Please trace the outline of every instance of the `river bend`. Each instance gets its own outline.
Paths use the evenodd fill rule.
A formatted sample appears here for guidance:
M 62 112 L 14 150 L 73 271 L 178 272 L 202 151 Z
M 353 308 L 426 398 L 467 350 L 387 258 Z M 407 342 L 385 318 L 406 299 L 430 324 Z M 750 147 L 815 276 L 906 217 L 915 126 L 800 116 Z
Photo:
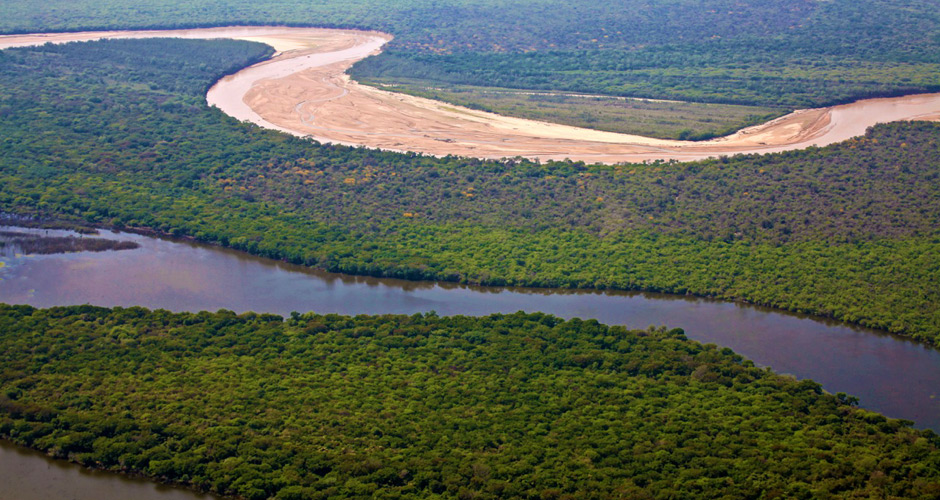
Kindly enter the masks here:
M 378 53 L 392 35 L 366 31 L 260 26 L 158 31 L 130 31 L 59 33 L 0 36 L 0 48 L 111 38 L 179 37 L 184 38 L 229 38 L 262 42 L 276 48 L 276 56 L 220 80 L 208 91 L 207 102 L 236 118 L 269 128 L 323 142 L 420 153 L 439 156 L 454 155 L 483 158 L 524 157 L 543 160 L 567 158 L 600 163 L 636 162 L 661 159 L 686 161 L 742 153 L 767 153 L 829 145 L 864 133 L 867 128 L 878 123 L 906 120 L 940 120 L 940 93 L 867 100 L 827 108 L 800 110 L 761 125 L 750 127 L 728 136 L 701 142 L 666 140 L 593 130 L 498 115 L 362 85 L 350 80 L 345 71 L 358 60 Z

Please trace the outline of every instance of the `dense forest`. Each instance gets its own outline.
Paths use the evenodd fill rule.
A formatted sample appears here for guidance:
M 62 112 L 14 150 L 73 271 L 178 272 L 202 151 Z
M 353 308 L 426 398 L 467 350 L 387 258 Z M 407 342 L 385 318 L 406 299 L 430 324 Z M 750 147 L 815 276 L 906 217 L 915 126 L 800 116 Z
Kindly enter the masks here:
M 284 322 L 280 316 L 220 312 L 184 313 L 84 306 L 38 310 L 30 306 L 0 306 L 0 436 L 89 466 L 143 475 L 247 499 L 388 498 L 530 499 L 675 498 L 936 498 L 940 493 L 940 437 L 856 407 L 851 396 L 823 394 L 818 384 L 775 375 L 724 349 L 687 341 L 681 330 L 632 331 L 577 319 L 565 321 L 542 313 L 443 318 L 433 315 L 352 317 L 295 313 Z
M 243 24 L 277 24 L 367 28 L 390 32 L 396 37 L 384 55 L 362 62 L 353 74 L 368 81 L 390 83 L 405 77 L 436 85 L 455 84 L 576 91 L 602 94 L 786 107 L 820 106 L 875 95 L 891 95 L 940 89 L 940 12 L 934 0 L 795 0 L 785 3 L 762 0 L 693 0 L 596 2 L 592 0 L 346 0 L 342 1 L 265 0 L 49 0 L 38 10 L 32 0 L 7 0 L 0 4 L 0 33 L 151 27 L 165 28 Z
M 358 274 L 501 285 L 635 289 L 741 300 L 850 321 L 938 343 L 940 330 L 940 125 L 914 122 L 878 126 L 863 137 L 828 147 L 772 155 L 726 158 L 683 164 L 591 166 L 576 162 L 533 163 L 521 160 L 497 162 L 458 158 L 436 158 L 318 144 L 240 123 L 205 105 L 203 91 L 214 77 L 266 54 L 265 47 L 251 43 L 170 40 L 125 40 L 10 50 L 0 53 L 0 132 L 0 210 L 130 228 L 148 228 L 325 269 Z

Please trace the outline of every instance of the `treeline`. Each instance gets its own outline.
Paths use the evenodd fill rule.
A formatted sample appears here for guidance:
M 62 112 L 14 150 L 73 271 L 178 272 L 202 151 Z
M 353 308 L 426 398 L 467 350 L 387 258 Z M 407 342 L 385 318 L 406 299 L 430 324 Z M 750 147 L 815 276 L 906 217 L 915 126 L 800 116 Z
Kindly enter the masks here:
M 741 300 L 830 317 L 937 342 L 940 329 L 940 288 L 933 287 L 940 272 L 940 147 L 936 123 L 900 123 L 875 127 L 866 137 L 827 147 L 773 155 L 737 157 L 683 164 L 592 166 L 577 162 L 534 163 L 518 160 L 499 162 L 457 158 L 437 158 L 317 144 L 237 122 L 202 104 L 205 77 L 228 70 L 228 57 L 201 59 L 203 48 L 244 54 L 249 43 L 166 41 L 118 41 L 6 51 L 0 64 L 0 132 L 0 210 L 123 227 L 142 227 L 244 250 L 255 254 L 355 274 L 503 285 L 636 289 Z M 202 74 L 165 70 L 177 64 L 206 64 Z
M 504 52 L 534 52 L 550 50 L 606 50 L 614 53 L 682 46 L 673 56 L 676 62 L 690 55 L 711 54 L 723 44 L 737 45 L 736 49 L 750 47 L 754 51 L 741 51 L 742 60 L 750 63 L 768 53 L 784 56 L 852 56 L 861 60 L 938 63 L 936 30 L 940 17 L 932 0 L 837 0 L 823 3 L 807 0 L 776 4 L 755 0 L 682 0 L 652 3 L 640 0 L 627 0 L 614 4 L 575 0 L 552 2 L 529 0 L 515 1 L 510 9 L 500 0 L 352 0 L 311 4 L 300 0 L 217 1 L 205 0 L 99 0 L 52 0 L 40 14 L 28 0 L 9 0 L 0 7 L 0 33 L 14 33 L 147 28 L 174 28 L 258 24 L 363 28 L 390 31 L 396 36 L 395 46 L 417 53 Z
M 376 29 L 396 35 L 387 53 L 359 65 L 355 75 L 369 81 L 391 83 L 402 77 L 420 78 L 430 84 L 452 83 L 472 85 L 555 90 L 712 102 L 792 107 L 821 106 L 860 98 L 940 90 L 940 15 L 933 0 L 854 0 L 769 2 L 762 0 L 679 0 L 667 2 L 628 0 L 617 2 L 520 0 L 509 5 L 499 0 L 353 0 L 313 3 L 301 0 L 133 0 L 51 0 L 39 14 L 31 0 L 8 0 L 0 4 L 0 32 L 60 31 L 125 28 L 171 28 L 241 24 L 277 24 Z
M 915 64 L 864 61 L 848 58 L 833 58 L 823 67 L 810 57 L 788 61 L 784 64 L 764 62 L 742 63 L 739 50 L 749 50 L 744 46 L 718 50 L 703 60 L 693 53 L 679 63 L 674 53 L 688 50 L 684 45 L 633 52 L 612 52 L 602 50 L 546 51 L 522 54 L 508 53 L 462 53 L 443 55 L 432 55 L 396 50 L 359 62 L 351 69 L 351 76 L 365 83 L 382 84 L 393 90 L 398 85 L 414 82 L 427 86 L 474 85 L 532 90 L 555 91 L 696 102 L 785 107 L 793 109 L 821 107 L 846 103 L 861 99 L 940 91 L 939 63 Z
M 541 313 L 441 318 L 432 313 L 409 316 L 344 316 L 295 313 L 284 322 L 280 316 L 218 312 L 184 313 L 84 306 L 38 310 L 28 306 L 0 306 L 0 436 L 91 467 L 138 474 L 203 490 L 251 499 L 380 498 L 553 498 L 557 499 L 734 497 L 935 498 L 940 492 L 940 439 L 937 435 L 853 406 L 854 397 L 824 394 L 818 384 L 775 375 L 726 350 L 686 340 L 681 330 L 632 331 L 577 319 L 566 321 Z

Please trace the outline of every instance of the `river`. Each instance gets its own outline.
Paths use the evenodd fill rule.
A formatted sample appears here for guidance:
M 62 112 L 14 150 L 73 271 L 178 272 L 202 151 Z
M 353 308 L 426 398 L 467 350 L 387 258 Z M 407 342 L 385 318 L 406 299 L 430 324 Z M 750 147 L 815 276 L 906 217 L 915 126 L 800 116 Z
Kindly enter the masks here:
M 141 306 L 179 311 L 219 310 L 268 312 L 288 316 L 292 311 L 348 314 L 413 313 L 433 310 L 442 315 L 482 315 L 499 312 L 542 311 L 564 317 L 596 318 L 602 322 L 638 328 L 661 324 L 683 328 L 690 339 L 729 347 L 758 364 L 802 378 L 813 378 L 831 392 L 845 392 L 860 397 L 861 406 L 895 417 L 913 420 L 918 428 L 940 429 L 940 350 L 878 331 L 748 305 L 660 294 L 481 287 L 348 276 L 319 271 L 210 246 L 152 238 L 135 234 L 104 231 L 98 237 L 138 242 L 139 248 L 131 250 L 23 256 L 10 244 L 0 250 L 0 302 L 46 307 L 87 303 L 104 306 Z M 5 445 L 0 450 L 0 499 L 64 498 L 62 491 L 77 492 L 68 498 L 207 498 L 109 474 L 79 472 L 80 468 Z M 7 230 L 62 236 L 70 232 L 0 227 Z
M 802 378 L 813 378 L 831 392 L 843 391 L 860 397 L 863 406 L 893 417 L 911 419 L 921 427 L 940 428 L 940 350 L 878 331 L 736 303 L 662 294 L 484 287 L 347 276 L 319 271 L 215 247 L 152 238 L 134 234 L 103 231 L 100 237 L 135 241 L 139 249 L 113 252 L 19 256 L 9 247 L 2 255 L 7 267 L 0 269 L 0 302 L 34 305 L 38 307 L 87 303 L 104 306 L 141 306 L 179 311 L 219 310 L 268 312 L 287 316 L 291 311 L 350 314 L 416 313 L 433 310 L 442 315 L 482 315 L 499 312 L 542 311 L 564 317 L 595 318 L 602 322 L 637 328 L 664 324 L 685 329 L 691 339 L 726 346 L 764 366 Z M 47 231 L 52 235 L 68 234 L 63 231 Z

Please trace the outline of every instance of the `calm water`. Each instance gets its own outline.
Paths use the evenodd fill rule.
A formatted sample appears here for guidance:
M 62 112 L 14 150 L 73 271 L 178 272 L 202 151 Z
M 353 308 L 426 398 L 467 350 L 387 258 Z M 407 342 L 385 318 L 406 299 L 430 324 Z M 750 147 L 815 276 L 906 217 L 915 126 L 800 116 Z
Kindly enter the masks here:
M 212 500 L 217 497 L 198 494 L 182 489 L 163 486 L 141 478 L 131 478 L 116 474 L 90 470 L 59 460 L 53 460 L 38 452 L 15 446 L 0 440 L 0 500 L 102 500 L 106 499 L 119 500 L 131 499 L 138 500 Z
M 346 276 L 322 272 L 211 247 L 156 239 L 133 234 L 102 232 L 101 237 L 137 241 L 140 249 L 112 252 L 20 257 L 11 247 L 0 248 L 0 260 L 7 265 L 0 269 L 0 302 L 29 304 L 39 307 L 87 303 L 104 306 L 142 306 L 180 311 L 229 309 L 238 312 L 249 310 L 287 315 L 292 311 L 352 314 L 410 313 L 434 310 L 441 315 L 480 315 L 498 312 L 543 311 L 563 317 L 595 318 L 602 322 L 640 328 L 662 324 L 685 329 L 688 338 L 729 347 L 761 365 L 802 378 L 813 378 L 831 392 L 845 392 L 859 397 L 862 406 L 898 418 L 914 420 L 917 427 L 940 430 L 940 351 L 876 331 L 739 304 L 657 294 L 573 292 L 532 289 L 487 288 Z M 0 483 L 7 483 L 7 457 L 17 454 L 0 452 Z M 15 230 L 64 235 L 64 231 Z M 44 460 L 29 457 L 45 470 Z

